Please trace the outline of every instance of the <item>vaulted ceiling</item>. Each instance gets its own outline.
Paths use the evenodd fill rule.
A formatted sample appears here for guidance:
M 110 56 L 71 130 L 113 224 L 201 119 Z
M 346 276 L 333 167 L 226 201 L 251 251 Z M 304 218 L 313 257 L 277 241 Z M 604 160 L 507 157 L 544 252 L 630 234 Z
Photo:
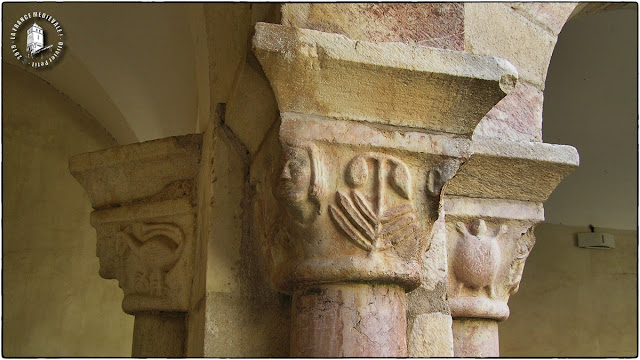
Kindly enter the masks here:
M 109 131 L 119 143 L 123 144 L 194 132 L 196 124 L 197 91 L 194 40 L 189 18 L 193 14 L 189 9 L 196 4 L 95 3 L 5 3 L 3 7 L 3 44 L 9 44 L 9 30 L 18 18 L 29 12 L 37 11 L 52 14 L 62 26 L 65 36 L 64 54 L 55 68 L 32 69 L 21 66 L 47 81 L 83 107 Z M 12 54 L 8 46 L 3 46 L 3 61 L 14 64 L 20 63 Z

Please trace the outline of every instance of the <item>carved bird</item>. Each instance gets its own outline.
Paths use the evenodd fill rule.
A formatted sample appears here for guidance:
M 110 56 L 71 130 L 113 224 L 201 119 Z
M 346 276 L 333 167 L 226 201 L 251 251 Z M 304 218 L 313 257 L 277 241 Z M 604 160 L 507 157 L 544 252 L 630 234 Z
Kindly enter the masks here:
M 124 241 L 139 260 L 143 271 L 136 273 L 135 278 L 137 290 L 144 292 L 148 292 L 155 296 L 162 296 L 165 292 L 165 278 L 166 272 L 170 270 L 177 261 L 182 253 L 184 242 L 182 231 L 177 226 L 170 224 L 135 224 L 131 227 L 127 226 L 119 235 Z
M 463 222 L 456 223 L 456 228 L 459 233 L 463 235 L 457 244 L 454 252 L 453 271 L 459 284 L 458 291 L 464 286 L 474 289 L 479 289 L 488 288 L 489 297 L 493 298 L 495 293 L 494 282 L 501 263 L 501 251 L 497 239 L 498 235 L 494 236 L 488 236 L 486 222 L 480 218 L 471 228 L 471 233 Z M 501 229 L 502 234 L 505 230 L 504 225 Z

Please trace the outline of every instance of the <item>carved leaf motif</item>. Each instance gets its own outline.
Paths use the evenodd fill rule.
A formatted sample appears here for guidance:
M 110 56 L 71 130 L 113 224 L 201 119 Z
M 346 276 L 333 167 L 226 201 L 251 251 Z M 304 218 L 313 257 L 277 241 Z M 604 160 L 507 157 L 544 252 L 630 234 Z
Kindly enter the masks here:
M 355 157 L 352 161 L 348 169 L 347 176 L 347 182 L 351 187 L 356 188 L 361 186 L 367 181 L 369 169 L 365 157 Z
M 376 221 L 376 216 L 373 211 L 367 204 L 365 200 L 362 195 L 361 195 L 357 192 L 354 191 L 352 194 L 354 199 L 354 202 L 358 208 L 359 211 L 366 217 L 370 224 L 375 225 Z
M 371 242 L 373 242 L 375 237 L 374 230 L 369 223 L 368 224 L 357 208 L 353 204 L 349 198 L 342 194 L 343 193 L 337 192 L 338 202 L 351 222 L 357 229 L 361 233 Z
M 381 215 L 376 215 L 370 208 L 362 195 L 354 190 L 350 193 L 353 200 L 340 192 L 337 193 L 337 201 L 339 208 L 333 205 L 329 205 L 330 213 L 333 220 L 356 245 L 367 251 L 378 250 L 385 250 L 411 236 L 416 232 L 415 215 L 410 204 L 401 204 L 386 211 Z
M 330 213 L 332 218 L 337 224 L 349 237 L 355 244 L 365 250 L 369 251 L 373 249 L 371 242 L 362 237 L 358 231 L 353 227 L 348 219 L 343 216 L 341 212 L 332 205 L 329 206 Z
M 411 182 L 408 170 L 404 164 L 400 163 L 396 163 L 391 170 L 390 175 L 390 183 L 394 190 L 400 194 L 404 198 L 408 200 L 410 197 Z

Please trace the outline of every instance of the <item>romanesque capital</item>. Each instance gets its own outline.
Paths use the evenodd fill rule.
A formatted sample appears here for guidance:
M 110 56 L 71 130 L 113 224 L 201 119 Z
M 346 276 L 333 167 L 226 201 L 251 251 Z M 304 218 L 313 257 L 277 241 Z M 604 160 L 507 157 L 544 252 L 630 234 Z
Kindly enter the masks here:
M 91 223 L 97 234 L 97 255 L 100 261 L 100 276 L 106 279 L 117 279 L 124 293 L 123 310 L 131 315 L 146 312 L 187 312 L 189 308 L 194 250 L 196 177 L 200 160 L 201 135 L 188 135 L 135 144 L 74 156 L 70 161 L 70 171 L 85 189 L 95 210 L 91 215 Z
M 356 282 L 379 282 L 399 285 L 410 291 L 419 285 L 423 253 L 429 248 L 433 223 L 438 219 L 441 187 L 451 178 L 468 155 L 471 135 L 476 124 L 517 82 L 517 73 L 511 64 L 501 59 L 476 56 L 467 53 L 396 43 L 376 43 L 352 40 L 341 35 L 258 22 L 253 42 L 253 48 L 273 88 L 281 114 L 276 142 L 282 162 L 271 165 L 273 195 L 263 195 L 275 205 L 267 205 L 278 218 L 271 220 L 271 235 L 266 244 L 272 263 L 270 269 L 275 285 L 288 294 L 298 287 L 315 283 Z
M 268 244 L 273 281 L 280 290 L 289 293 L 298 287 L 320 283 L 353 282 L 374 282 L 399 285 L 409 291 L 419 285 L 422 256 L 429 246 L 432 225 L 437 218 L 442 183 L 451 177 L 459 165 L 462 154 L 458 149 L 464 147 L 464 139 L 458 147 L 425 152 L 437 143 L 448 140 L 441 136 L 383 130 L 357 123 L 292 113 L 281 114 L 280 137 L 281 159 L 273 186 L 273 205 L 279 215 L 273 225 L 273 232 Z M 402 133 L 403 139 L 393 139 Z
M 472 144 L 470 157 L 446 186 L 443 202 L 447 233 L 448 275 L 448 299 L 453 318 L 478 318 L 502 321 L 509 317 L 508 298 L 518 290 L 526 259 L 535 243 L 533 227 L 544 220 L 543 203 L 560 181 L 578 166 L 578 154 L 574 147 L 539 143 L 522 143 L 478 140 Z
M 432 245 L 434 224 L 440 218 L 443 186 L 453 178 L 470 153 L 473 130 L 483 116 L 514 87 L 517 81 L 517 70 L 504 59 L 476 56 L 462 52 L 396 43 L 378 43 L 354 40 L 341 35 L 274 24 L 257 23 L 252 47 L 272 87 L 280 112 L 280 120 L 267 137 L 255 159 L 251 179 L 255 190 L 254 221 L 259 231 L 269 273 L 276 289 L 292 295 L 291 356 L 407 356 L 407 292 L 422 286 L 424 267 L 438 269 L 446 267 L 446 256 L 425 257 Z M 444 240 L 438 237 L 437 248 L 442 248 Z
M 517 73 L 511 64 L 501 59 L 476 56 L 465 53 L 396 43 L 376 43 L 352 40 L 340 35 L 258 22 L 253 43 L 254 50 L 273 88 L 281 114 L 278 136 L 282 162 L 276 165 L 273 200 L 277 203 L 275 232 L 268 244 L 272 264 L 271 273 L 278 288 L 287 293 L 304 284 L 352 281 L 365 281 L 398 284 L 409 290 L 419 286 L 422 257 L 429 245 L 433 223 L 437 219 L 442 185 L 452 177 L 468 152 L 471 135 L 476 124 L 516 84 Z

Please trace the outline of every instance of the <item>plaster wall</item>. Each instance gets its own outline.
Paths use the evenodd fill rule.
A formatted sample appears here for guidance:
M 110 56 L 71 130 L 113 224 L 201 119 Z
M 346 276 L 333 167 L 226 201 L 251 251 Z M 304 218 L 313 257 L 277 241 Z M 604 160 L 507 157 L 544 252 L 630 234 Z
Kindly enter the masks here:
M 577 148 L 580 155 L 580 166 L 557 187 L 545 204 L 545 215 L 547 222 L 568 225 L 588 225 L 629 230 L 635 230 L 637 226 L 637 162 L 638 97 L 637 74 L 638 15 L 636 7 L 609 11 L 576 18 L 567 23 L 560 34 L 549 68 L 545 91 L 543 131 L 545 143 L 569 144 Z
M 499 325 L 500 341 L 500 355 L 507 357 L 637 357 L 637 231 L 596 228 L 597 231 L 615 235 L 616 248 L 608 250 L 584 249 L 577 247 L 577 233 L 590 231 L 586 225 L 581 227 L 550 224 L 541 224 L 535 230 L 537 241 L 527 261 L 520 289 L 509 301 L 511 316 Z
M 129 356 L 131 352 L 133 318 L 121 310 L 122 293 L 115 280 L 107 281 L 98 277 L 99 264 L 96 255 L 96 235 L 88 220 L 92 210 L 87 194 L 68 171 L 68 160 L 72 155 L 117 146 L 115 140 L 92 118 L 81 108 L 41 79 L 15 66 L 3 63 L 2 70 L 3 212 L 3 291 L 3 356 Z

